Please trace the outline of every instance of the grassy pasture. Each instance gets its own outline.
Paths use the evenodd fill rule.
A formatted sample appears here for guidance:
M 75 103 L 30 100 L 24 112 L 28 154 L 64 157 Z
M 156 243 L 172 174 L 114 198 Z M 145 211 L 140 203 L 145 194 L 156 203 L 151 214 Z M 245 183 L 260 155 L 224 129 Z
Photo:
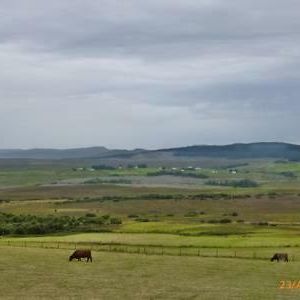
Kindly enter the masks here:
M 169 221 L 170 225 L 173 223 L 187 223 L 198 224 L 203 221 L 218 220 L 225 218 L 229 218 L 233 221 L 242 220 L 246 222 L 256 222 L 265 221 L 279 223 L 300 223 L 299 210 L 300 212 L 300 197 L 297 195 L 282 195 L 257 197 L 253 196 L 243 199 L 222 199 L 214 200 L 184 199 L 185 191 L 179 191 L 182 195 L 183 199 L 148 199 L 150 200 L 139 199 L 139 195 L 152 194 L 153 190 L 146 188 L 130 188 L 120 187 L 113 189 L 104 185 L 100 190 L 73 188 L 80 194 L 97 192 L 100 195 L 121 195 L 130 196 L 135 195 L 136 200 L 113 201 L 114 200 L 100 201 L 69 201 L 65 198 L 59 199 L 49 199 L 49 195 L 58 192 L 49 188 L 44 188 L 38 192 L 40 196 L 45 198 L 40 200 L 25 200 L 27 190 L 20 191 L 13 196 L 20 200 L 0 203 L 0 208 L 2 212 L 7 212 L 17 214 L 28 214 L 45 215 L 49 214 L 66 215 L 75 215 L 79 216 L 88 213 L 94 213 L 100 215 L 108 214 L 121 217 L 125 223 L 133 223 L 127 216 L 134 215 L 154 219 L 157 221 Z M 176 191 L 170 190 L 163 190 L 163 193 L 177 195 Z M 233 218 L 232 214 L 235 211 L 238 215 Z
M 42 249 L 1 247 L 0 251 L 6 254 L 0 256 L 0 266 L 1 294 L 14 299 L 39 299 L 44 298 L 61 299 L 65 298 L 86 299 L 237 299 L 299 299 L 300 289 L 279 289 L 280 280 L 299 280 L 299 262 L 287 263 L 271 263 L 267 261 L 236 259 L 152 256 L 113 253 L 93 252 L 94 263 L 76 262 L 67 262 L 70 250 L 56 249 Z
M 146 174 L 158 168 L 87 171 L 73 171 L 71 164 L 52 165 L 2 166 L 0 170 L 0 211 L 6 213 L 45 216 L 50 214 L 59 217 L 66 215 L 78 217 L 93 213 L 98 217 L 108 215 L 122 219 L 122 224 L 113 227 L 109 233 L 79 233 L 67 235 L 63 232 L 50 236 L 29 236 L 21 237 L 7 236 L 0 239 L 0 260 L 0 278 L 1 286 L 0 297 L 16 299 L 64 298 L 85 299 L 300 299 L 300 289 L 279 289 L 279 280 L 299 280 L 300 254 L 300 188 L 299 183 L 300 163 L 277 163 L 265 160 L 236 167 L 238 174 L 233 174 L 224 167 L 194 171 L 218 180 L 230 180 L 249 179 L 258 181 L 260 185 L 254 188 L 237 188 L 205 185 L 205 180 L 193 178 L 189 188 L 179 187 L 180 177 L 158 177 L 152 183 Z M 68 263 L 67 258 L 75 243 L 79 246 L 93 247 L 95 261 L 92 265 L 81 262 Z M 135 178 L 141 182 L 133 185 L 103 184 L 79 184 L 85 178 Z M 287 264 L 268 262 L 273 252 L 286 252 L 295 260 Z M 230 219 L 232 223 L 226 224 L 219 223 L 223 219 Z M 50 249 L 41 249 L 41 243 L 45 243 Z M 143 255 L 143 248 L 152 255 Z M 295 176 L 291 179 L 288 172 L 293 172 Z M 165 187 L 155 186 L 160 181 Z M 164 199 L 168 194 L 171 199 Z
M 86 179 L 98 178 L 100 179 L 110 177 L 115 179 L 128 177 L 139 178 L 140 183 L 146 185 L 151 183 L 151 176 L 148 175 L 159 170 L 159 167 L 135 168 L 126 168 L 110 170 L 90 170 L 91 165 L 87 162 L 74 162 L 66 160 L 66 161 L 42 163 L 28 162 L 27 163 L 21 162 L 19 164 L 13 160 L 10 164 L 0 164 L 0 187 L 28 186 L 44 184 L 82 182 Z M 245 166 L 234 167 L 237 173 L 229 172 L 230 168 L 225 168 L 221 165 L 215 168 L 203 168 L 199 170 L 187 170 L 185 171 L 195 175 L 200 174 L 208 176 L 211 180 L 235 180 L 246 179 L 255 180 L 263 184 L 271 185 L 275 182 L 281 182 L 284 184 L 288 184 L 292 187 L 296 188 L 296 183 L 299 183 L 300 171 L 300 162 L 277 163 L 271 160 L 261 160 L 259 161 L 248 161 Z M 187 179 L 183 177 L 176 178 L 171 176 L 158 176 L 158 180 L 152 176 L 155 185 L 163 184 L 176 186 Z M 200 179 L 196 180 L 191 180 L 191 186 L 196 188 L 205 185 L 205 180 Z M 283 174 L 287 172 L 293 172 L 296 177 L 292 180 Z M 84 167 L 79 170 L 73 171 L 79 166 Z
M 146 187 L 142 186 L 138 187 L 113 185 L 106 184 L 104 185 L 49 185 L 39 186 L 17 187 L 4 188 L 0 189 L 0 199 L 5 200 L 33 200 L 66 199 L 70 198 L 72 199 L 90 197 L 115 196 L 137 196 L 145 194 L 175 195 L 184 193 L 195 194 L 199 193 L 199 189 L 189 190 L 171 187 Z M 212 189 L 204 190 L 204 192 L 212 191 Z
M 243 235 L 243 234 L 216 235 L 211 233 L 198 236 L 190 236 L 162 233 L 153 233 L 149 232 L 145 233 L 126 233 L 122 232 L 104 233 L 87 233 L 67 235 L 60 235 L 18 238 L 15 240 L 26 241 L 44 241 L 79 242 L 92 242 L 130 245 L 151 246 L 181 247 L 210 248 L 243 248 L 251 247 L 262 248 L 267 247 L 280 249 L 287 247 L 300 247 L 300 240 L 298 228 L 293 230 L 285 229 L 271 231 L 267 229 L 254 231 L 250 234 Z M 14 238 L 2 238 L 0 243 L 4 243 L 8 240 L 14 240 Z M 202 231 L 207 230 L 207 228 L 203 228 Z M 212 230 L 216 229 L 212 227 Z

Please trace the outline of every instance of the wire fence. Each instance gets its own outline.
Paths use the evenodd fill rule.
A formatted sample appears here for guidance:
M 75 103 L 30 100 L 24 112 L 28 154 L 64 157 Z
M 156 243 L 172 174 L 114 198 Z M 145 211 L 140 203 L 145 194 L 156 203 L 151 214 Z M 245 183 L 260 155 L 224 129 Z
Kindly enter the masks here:
M 277 248 L 259 248 L 255 249 L 251 248 L 209 248 L 169 246 L 139 245 L 110 243 L 92 242 L 77 242 L 55 241 L 1 241 L 0 245 L 4 246 L 15 247 L 41 248 L 48 249 L 58 249 L 73 250 L 83 248 L 87 248 L 94 251 L 126 253 L 130 254 L 153 255 L 184 256 L 212 257 L 223 258 L 255 259 L 258 260 L 269 260 L 277 250 Z M 281 249 L 285 252 L 289 252 L 289 261 L 296 261 L 298 256 L 300 258 L 300 249 L 291 252 L 291 250 Z

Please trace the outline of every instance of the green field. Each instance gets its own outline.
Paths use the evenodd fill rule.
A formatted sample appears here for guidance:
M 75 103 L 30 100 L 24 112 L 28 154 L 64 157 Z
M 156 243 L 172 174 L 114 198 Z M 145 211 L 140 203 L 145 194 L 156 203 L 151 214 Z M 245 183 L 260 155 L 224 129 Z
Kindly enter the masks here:
M 194 170 L 186 169 L 187 175 L 181 175 L 177 169 L 175 175 L 150 175 L 161 171 L 157 168 L 128 168 L 92 171 L 89 167 L 73 166 L 68 163 L 28 165 L 5 165 L 0 170 L 0 251 L 5 254 L 0 256 L 1 280 L 1 297 L 12 299 L 58 298 L 127 299 L 300 299 L 300 289 L 279 289 L 280 281 L 299 280 L 300 252 L 300 163 L 265 160 L 245 164 L 234 168 L 214 167 Z M 95 261 L 91 264 L 76 262 L 69 263 L 67 259 L 72 250 L 80 247 L 92 249 Z M 222 186 L 223 182 L 246 180 L 258 182 L 256 187 L 242 187 Z M 277 252 L 287 252 L 290 259 L 290 263 L 270 263 L 270 257 Z M 221 185 L 207 185 L 206 178 Z
M 52 249 L 11 248 L 1 247 L 0 250 L 6 254 L 0 256 L 1 276 L 1 294 L 7 298 L 38 299 L 44 298 L 55 299 L 69 298 L 82 299 L 299 299 L 299 289 L 279 289 L 280 281 L 299 280 L 299 272 L 300 262 L 273 264 L 267 261 L 236 259 L 157 256 L 149 256 L 132 254 L 93 252 L 94 263 L 76 262 L 68 262 L 69 250 Z

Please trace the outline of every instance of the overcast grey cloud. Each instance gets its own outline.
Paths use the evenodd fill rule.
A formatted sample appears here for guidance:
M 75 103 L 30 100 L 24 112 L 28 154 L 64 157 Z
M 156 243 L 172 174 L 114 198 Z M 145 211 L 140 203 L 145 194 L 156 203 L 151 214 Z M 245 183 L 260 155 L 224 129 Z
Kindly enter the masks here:
M 139 147 L 156 148 L 195 144 L 220 144 L 236 142 L 265 141 L 283 141 L 300 143 L 298 127 L 300 85 L 300 2 L 296 0 L 225 0 L 173 0 L 129 1 L 54 0 L 50 1 L 36 0 L 0 0 L 0 148 L 72 147 L 102 145 L 112 148 L 132 148 Z

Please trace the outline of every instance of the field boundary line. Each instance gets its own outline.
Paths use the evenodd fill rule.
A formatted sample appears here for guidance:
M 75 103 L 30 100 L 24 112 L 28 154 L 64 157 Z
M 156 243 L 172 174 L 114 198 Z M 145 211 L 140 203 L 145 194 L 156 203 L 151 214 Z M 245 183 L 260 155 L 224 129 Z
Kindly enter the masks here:
M 120 245 L 105 243 L 77 242 L 49 241 L 0 241 L 0 246 L 6 247 L 27 248 L 74 250 L 80 248 L 87 248 L 97 252 L 107 252 L 120 253 L 144 255 L 173 256 L 195 257 L 218 258 L 224 258 L 256 260 L 269 260 L 270 257 L 258 255 L 258 251 L 251 251 L 246 255 L 239 255 L 238 250 L 234 249 L 230 252 L 228 248 L 210 248 L 210 251 L 204 251 L 209 248 L 205 248 L 165 247 L 140 246 L 138 245 Z M 292 254 L 291 261 L 295 261 L 295 255 Z

